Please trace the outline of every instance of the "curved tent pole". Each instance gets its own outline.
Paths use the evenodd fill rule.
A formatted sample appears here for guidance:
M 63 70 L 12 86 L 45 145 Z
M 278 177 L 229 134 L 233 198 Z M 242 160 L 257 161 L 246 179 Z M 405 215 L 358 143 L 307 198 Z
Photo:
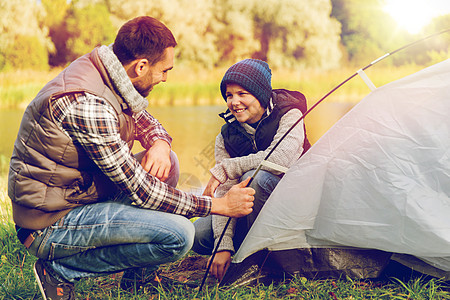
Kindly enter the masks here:
M 263 165 L 264 162 L 268 160 L 268 159 L 281 142 L 293 129 L 299 123 L 318 105 L 324 100 L 331 94 L 343 85 L 354 77 L 360 75 L 372 91 L 374 87 L 363 71 L 374 65 L 384 59 L 400 51 L 410 47 L 426 40 L 433 37 L 440 35 L 447 32 L 450 32 L 450 28 L 445 30 L 438 32 L 420 39 L 403 46 L 391 52 L 387 53 L 373 61 L 364 67 L 360 69 L 354 73 L 331 90 L 306 111 L 286 132 L 269 152 L 257 168 L 253 174 L 247 186 L 249 186 Z M 200 292 L 203 288 L 203 287 L 209 273 L 212 263 L 228 226 L 229 226 L 232 217 L 229 217 L 221 234 L 214 250 L 208 264 L 206 271 L 199 289 Z

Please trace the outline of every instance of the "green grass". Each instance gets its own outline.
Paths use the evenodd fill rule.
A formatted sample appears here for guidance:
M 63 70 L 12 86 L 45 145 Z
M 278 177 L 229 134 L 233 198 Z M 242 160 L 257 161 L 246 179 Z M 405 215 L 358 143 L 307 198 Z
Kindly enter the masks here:
M 437 280 L 426 281 L 419 279 L 415 279 L 405 282 L 396 280 L 382 283 L 376 281 L 343 279 L 309 280 L 303 277 L 296 277 L 292 280 L 276 284 L 234 288 L 220 288 L 216 286 L 206 286 L 202 292 L 178 284 L 167 288 L 159 288 L 159 294 L 150 294 L 146 288 L 134 294 L 123 291 L 118 287 L 119 277 L 111 275 L 104 277 L 85 279 L 78 282 L 75 288 L 78 299 L 212 299 L 336 299 L 450 299 L 450 294 L 445 290 L 445 285 Z M 32 273 L 32 268 L 35 258 L 26 253 L 22 246 L 16 240 L 11 226 L 1 228 L 0 239 L 1 252 L 0 291 L 0 299 L 41 299 L 39 292 Z
M 163 289 L 159 289 L 159 294 L 150 294 L 146 288 L 134 294 L 123 291 L 118 286 L 120 277 L 115 275 L 103 277 L 84 279 L 76 283 L 76 294 L 79 299 L 168 299 L 208 299 L 212 300 L 227 299 L 323 299 L 450 299 L 447 285 L 437 279 L 428 280 L 417 278 L 406 281 L 395 279 L 384 281 L 354 280 L 348 278 L 321 280 L 312 280 L 301 277 L 296 277 L 291 280 L 276 284 L 234 288 L 220 288 L 216 285 L 206 285 L 202 292 L 182 285 L 176 285 Z M 42 299 L 34 279 L 32 268 L 36 258 L 28 254 L 22 244 L 17 240 L 11 215 L 10 201 L 7 196 L 6 178 L 4 174 L 0 179 L 0 299 Z M 177 262 L 169 266 L 161 266 L 164 268 L 177 267 Z
M 48 72 L 29 70 L 18 70 L 6 72 L 0 72 L 0 109 L 17 108 L 25 107 L 43 86 L 48 81 L 59 73 L 60 70 L 56 69 Z
M 172 70 L 166 83 L 160 83 L 148 97 L 153 106 L 224 105 L 219 89 L 220 80 L 227 69 L 203 70 L 194 70 L 181 67 Z M 346 68 L 324 71 L 303 69 L 295 70 L 273 70 L 272 84 L 274 88 L 284 88 L 298 90 L 304 93 L 311 105 L 317 101 L 333 88 L 350 76 L 355 73 L 356 69 Z M 20 70 L 0 73 L 0 109 L 24 108 L 44 85 L 62 70 L 56 69 L 48 72 L 30 71 Z M 377 87 L 418 71 L 423 67 L 412 65 L 413 66 L 394 67 L 380 63 L 365 71 Z M 328 102 L 347 102 L 356 103 L 370 91 L 363 81 L 357 76 L 339 89 L 329 97 Z

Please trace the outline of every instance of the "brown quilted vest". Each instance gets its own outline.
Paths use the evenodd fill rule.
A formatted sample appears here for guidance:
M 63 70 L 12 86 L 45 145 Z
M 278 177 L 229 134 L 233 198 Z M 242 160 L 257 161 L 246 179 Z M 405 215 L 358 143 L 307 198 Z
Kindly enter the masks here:
M 13 215 L 14 222 L 21 227 L 31 229 L 41 229 L 51 225 L 75 207 L 99 201 L 115 192 L 114 185 L 88 157 L 86 152 L 80 147 L 73 144 L 72 140 L 55 124 L 51 111 L 53 101 L 65 94 L 77 92 L 87 92 L 106 99 L 114 108 L 119 118 L 121 138 L 128 143 L 131 149 L 134 137 L 134 121 L 130 115 L 126 113 L 126 105 L 121 97 L 116 94 L 105 69 L 97 55 L 97 48 L 91 52 L 77 59 L 44 87 L 26 109 L 21 123 L 10 163 L 8 183 L 8 195 L 12 201 Z

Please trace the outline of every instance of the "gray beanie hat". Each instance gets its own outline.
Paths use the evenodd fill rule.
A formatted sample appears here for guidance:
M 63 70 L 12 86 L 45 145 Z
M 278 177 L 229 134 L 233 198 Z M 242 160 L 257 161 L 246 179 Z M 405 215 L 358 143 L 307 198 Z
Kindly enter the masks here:
M 271 80 L 271 70 L 265 61 L 254 59 L 245 59 L 233 65 L 228 69 L 223 78 L 220 85 L 221 93 L 226 102 L 226 85 L 229 83 L 234 83 L 239 85 L 253 95 L 265 109 L 270 101 L 272 91 Z

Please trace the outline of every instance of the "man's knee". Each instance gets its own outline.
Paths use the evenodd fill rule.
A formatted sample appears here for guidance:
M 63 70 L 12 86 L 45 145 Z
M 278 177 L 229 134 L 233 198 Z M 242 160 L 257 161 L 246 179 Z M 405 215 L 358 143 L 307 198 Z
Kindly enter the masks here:
M 169 175 L 165 182 L 169 185 L 175 188 L 177 185 L 179 179 L 180 173 L 179 161 L 175 152 L 171 150 L 170 155 L 171 164 L 171 168 L 169 174 Z
M 179 179 L 180 173 L 179 161 L 175 152 L 171 150 L 170 152 L 170 156 L 171 166 L 168 177 L 164 182 L 174 188 L 176 188 Z M 146 152 L 146 150 L 144 150 L 134 155 L 134 156 L 140 164 Z
M 189 220 L 183 217 L 183 221 L 178 221 L 177 226 L 175 226 L 174 231 L 175 231 L 177 235 L 179 240 L 177 249 L 175 249 L 174 253 L 177 258 L 175 259 L 178 259 L 185 255 L 192 247 L 194 241 L 195 231 L 193 223 Z

